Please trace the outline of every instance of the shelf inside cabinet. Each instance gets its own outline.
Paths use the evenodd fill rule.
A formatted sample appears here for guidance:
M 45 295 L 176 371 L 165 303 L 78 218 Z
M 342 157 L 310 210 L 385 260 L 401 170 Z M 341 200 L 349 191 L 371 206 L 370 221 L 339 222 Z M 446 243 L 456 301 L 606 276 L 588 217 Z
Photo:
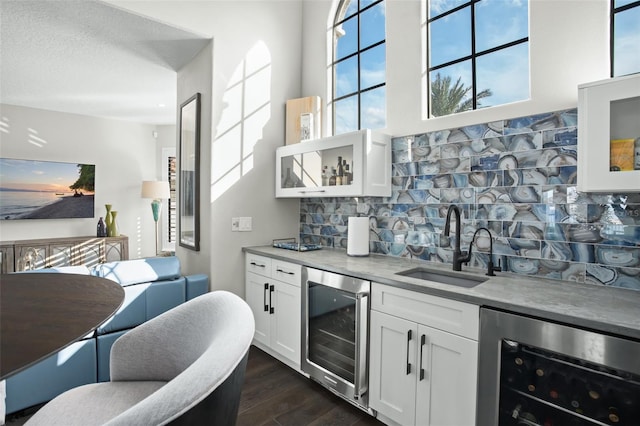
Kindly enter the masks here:
M 332 137 L 303 142 L 278 148 L 276 152 L 276 197 L 338 197 L 361 196 L 391 196 L 391 140 L 390 136 L 368 130 L 361 130 Z

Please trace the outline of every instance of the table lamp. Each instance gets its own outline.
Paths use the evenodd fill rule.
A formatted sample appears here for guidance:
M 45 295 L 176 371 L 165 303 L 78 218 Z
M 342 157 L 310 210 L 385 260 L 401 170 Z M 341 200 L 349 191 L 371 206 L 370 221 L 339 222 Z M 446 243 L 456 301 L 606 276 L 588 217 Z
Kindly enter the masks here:
M 162 203 L 162 199 L 170 199 L 170 193 L 169 182 L 165 181 L 142 181 L 141 197 L 144 198 L 153 199 L 151 205 L 155 226 L 155 240 L 156 254 L 158 254 L 158 222 L 161 211 Z

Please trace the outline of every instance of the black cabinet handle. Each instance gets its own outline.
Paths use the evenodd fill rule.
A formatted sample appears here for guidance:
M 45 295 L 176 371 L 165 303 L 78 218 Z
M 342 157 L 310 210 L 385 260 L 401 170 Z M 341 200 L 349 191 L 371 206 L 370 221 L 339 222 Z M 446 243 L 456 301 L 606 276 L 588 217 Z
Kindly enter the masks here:
M 425 375 L 425 371 L 422 364 L 423 364 L 422 359 L 423 361 L 423 349 L 426 343 L 426 336 L 424 333 L 421 337 L 420 359 L 419 378 L 420 382 L 424 379 Z
M 411 364 L 409 361 L 409 344 L 412 339 L 412 330 L 409 330 L 407 336 L 407 352 L 406 369 L 406 373 L 408 376 L 411 372 Z
M 264 268 L 266 266 L 263 264 L 258 264 L 254 262 L 250 262 L 251 265 Z
M 271 285 L 270 287 L 269 294 L 269 298 L 270 314 L 274 314 L 274 308 L 272 304 L 272 294 L 274 291 L 274 285 Z
M 276 271 L 282 273 L 284 273 L 290 275 L 295 275 L 295 273 L 293 272 L 288 272 L 278 268 Z
M 266 296 L 267 298 L 266 294 L 269 289 L 269 284 L 267 283 L 264 284 L 263 298 L 264 310 L 265 312 L 269 310 L 269 307 L 267 303 Z

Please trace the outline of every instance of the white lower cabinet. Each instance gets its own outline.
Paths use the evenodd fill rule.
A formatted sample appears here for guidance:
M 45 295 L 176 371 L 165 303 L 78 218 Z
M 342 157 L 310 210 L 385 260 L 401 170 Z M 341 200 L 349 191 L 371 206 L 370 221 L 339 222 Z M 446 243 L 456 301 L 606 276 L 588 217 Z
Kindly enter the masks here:
M 255 320 L 254 344 L 282 360 L 286 363 L 298 369 L 300 365 L 301 331 L 301 302 L 300 265 L 283 262 L 260 256 L 246 255 L 246 300 L 253 312 Z
M 381 420 L 389 424 L 427 426 L 456 425 L 475 425 L 476 410 L 477 360 L 478 350 L 477 341 L 479 310 L 476 306 L 386 286 L 374 284 L 372 290 L 372 306 L 370 326 L 370 407 L 378 411 Z M 430 316 L 429 309 L 448 313 L 443 316 L 438 316 L 434 322 L 437 328 L 419 322 Z M 466 337 L 450 332 L 447 328 L 458 330 L 462 329 Z M 409 299 L 413 303 L 405 304 Z M 398 310 L 402 305 L 406 308 Z

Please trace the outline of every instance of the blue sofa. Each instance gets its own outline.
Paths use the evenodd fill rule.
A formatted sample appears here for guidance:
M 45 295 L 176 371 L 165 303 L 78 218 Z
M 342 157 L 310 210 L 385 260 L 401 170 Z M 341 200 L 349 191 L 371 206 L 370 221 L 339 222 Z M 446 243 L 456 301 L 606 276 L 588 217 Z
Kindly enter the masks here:
M 208 292 L 209 288 L 209 278 L 203 274 L 181 276 L 179 259 L 173 256 L 111 262 L 97 265 L 90 269 L 83 266 L 44 269 L 30 272 L 53 272 L 89 274 L 106 278 L 119 283 L 124 287 L 125 295 L 123 304 L 115 314 L 88 336 L 6 380 L 6 413 L 10 414 L 47 401 L 67 390 L 84 384 L 109 381 L 109 359 L 111 347 L 117 338 L 133 328 L 186 301 Z

